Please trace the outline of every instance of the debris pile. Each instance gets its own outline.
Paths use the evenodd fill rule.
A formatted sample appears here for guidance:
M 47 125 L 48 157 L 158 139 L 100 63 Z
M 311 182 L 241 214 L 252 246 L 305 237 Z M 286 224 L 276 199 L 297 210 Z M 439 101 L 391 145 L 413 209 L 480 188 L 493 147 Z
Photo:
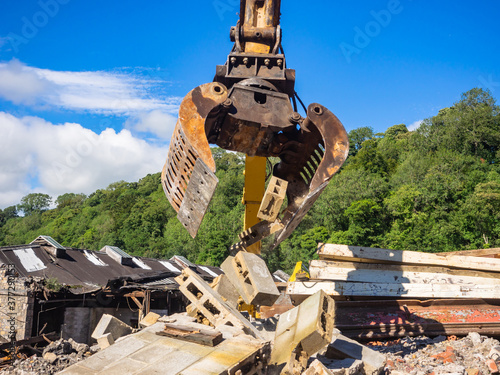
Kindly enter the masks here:
M 371 348 L 387 355 L 386 373 L 394 375 L 401 375 L 406 374 L 410 375 L 431 374 L 437 375 L 444 374 L 486 375 L 495 374 L 496 369 L 500 364 L 500 341 L 479 334 L 471 331 L 466 337 L 460 339 L 455 336 L 438 336 L 433 339 L 423 336 L 413 338 L 409 337 L 390 342 L 374 342 L 369 344 Z
M 10 366 L 3 369 L 0 374 L 7 375 L 55 374 L 63 369 L 87 358 L 98 351 L 98 347 L 94 346 L 90 347 L 86 344 L 77 343 L 71 338 L 68 340 L 61 339 L 52 342 L 47 346 L 43 350 L 39 355 L 34 354 L 26 358 L 20 358 L 15 360 Z
M 104 314 L 92 334 L 101 350 L 94 355 L 87 345 L 61 340 L 52 343 L 42 352 L 43 359 L 28 358 L 20 369 L 50 373 L 60 370 L 63 375 L 90 373 L 97 375 L 115 373 L 123 375 L 137 373 L 187 374 L 290 375 L 371 375 L 388 374 L 437 375 L 441 374 L 484 375 L 494 374 L 500 362 L 500 342 L 483 335 L 485 329 L 499 333 L 500 307 L 492 301 L 472 299 L 461 305 L 464 298 L 428 300 L 377 300 L 372 297 L 390 297 L 383 293 L 392 287 L 384 275 L 388 272 L 394 283 L 423 285 L 429 276 L 429 288 L 434 288 L 432 280 L 438 280 L 437 287 L 479 281 L 487 272 L 493 285 L 498 281 L 493 275 L 496 271 L 477 270 L 470 274 L 456 273 L 471 265 L 449 267 L 449 279 L 426 263 L 439 257 L 445 262 L 456 262 L 453 257 L 413 254 L 408 258 L 405 254 L 386 250 L 327 246 L 320 247 L 320 260 L 311 262 L 310 271 L 314 281 L 296 280 L 286 286 L 296 306 L 280 302 L 283 296 L 279 289 L 284 283 L 275 281 L 261 258 L 254 254 L 241 252 L 227 258 L 222 266 L 224 273 L 208 284 L 193 267 L 186 267 L 176 279 L 180 290 L 189 303 L 185 313 L 165 316 L 150 312 L 139 322 L 139 329 L 135 329 L 110 315 Z M 481 332 L 474 332 L 462 339 L 446 334 L 454 330 L 461 332 L 475 326 L 464 324 L 474 320 Z M 363 284 L 380 285 L 361 295 L 368 299 L 357 301 L 346 301 L 341 298 L 359 296 L 351 291 L 363 290 Z M 399 264 L 401 274 L 399 280 L 390 273 L 392 265 L 381 256 L 410 264 Z M 260 320 L 257 313 L 262 305 L 269 311 L 279 310 L 281 314 Z M 345 280 L 321 279 L 325 275 L 341 275 L 344 271 Z M 364 271 L 351 277 L 343 268 Z M 413 263 L 425 259 L 425 272 Z M 351 251 L 349 259 L 339 260 L 347 251 Z M 371 340 L 366 346 L 354 339 Z M 368 328 L 379 318 L 377 329 Z M 400 339 L 389 341 L 372 341 L 396 337 Z M 492 318 L 486 325 L 482 321 L 486 317 Z M 474 268 L 482 262 L 475 260 Z M 440 264 L 441 271 L 448 266 Z M 462 325 L 456 328 L 460 318 Z M 440 332 L 448 336 L 438 336 Z

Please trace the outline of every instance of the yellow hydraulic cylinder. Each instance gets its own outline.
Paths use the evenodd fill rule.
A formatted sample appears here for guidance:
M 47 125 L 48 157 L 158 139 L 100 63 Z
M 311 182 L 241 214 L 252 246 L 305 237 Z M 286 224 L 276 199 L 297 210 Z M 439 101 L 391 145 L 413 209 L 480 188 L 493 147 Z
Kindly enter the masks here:
M 243 195 L 243 202 L 245 205 L 244 230 L 248 229 L 261 221 L 256 217 L 265 192 L 266 166 L 266 158 L 262 157 L 251 157 L 247 156 L 245 163 L 245 185 Z M 241 2 L 240 17 L 240 21 L 243 28 L 267 28 L 272 29 L 279 24 L 281 0 L 246 0 Z M 270 45 L 265 43 L 253 42 L 246 42 L 244 45 L 244 52 L 248 53 L 265 54 L 270 52 Z M 246 248 L 249 253 L 261 254 L 261 243 L 260 241 Z
M 243 204 L 245 205 L 244 226 L 244 230 L 245 230 L 260 222 L 260 220 L 257 216 L 259 208 L 265 192 L 266 166 L 266 158 L 262 157 L 251 157 L 247 156 L 245 162 L 245 182 L 243 194 Z M 260 241 L 247 248 L 247 251 L 256 254 L 260 254 L 261 250 L 261 243 Z

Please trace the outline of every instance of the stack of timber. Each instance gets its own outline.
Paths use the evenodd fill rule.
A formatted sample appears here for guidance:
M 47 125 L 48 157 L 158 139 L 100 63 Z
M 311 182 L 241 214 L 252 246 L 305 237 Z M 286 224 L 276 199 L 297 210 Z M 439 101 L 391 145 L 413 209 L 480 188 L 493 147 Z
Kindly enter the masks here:
M 427 253 L 412 251 L 391 250 L 353 246 L 329 244 L 319 244 L 318 249 L 319 260 L 311 260 L 309 270 L 311 280 L 288 283 L 287 292 L 294 300 L 299 300 L 316 292 L 321 289 L 334 298 L 340 300 L 346 297 L 383 297 L 424 299 L 433 298 L 467 298 L 500 299 L 500 268 L 499 249 L 475 250 L 450 253 Z

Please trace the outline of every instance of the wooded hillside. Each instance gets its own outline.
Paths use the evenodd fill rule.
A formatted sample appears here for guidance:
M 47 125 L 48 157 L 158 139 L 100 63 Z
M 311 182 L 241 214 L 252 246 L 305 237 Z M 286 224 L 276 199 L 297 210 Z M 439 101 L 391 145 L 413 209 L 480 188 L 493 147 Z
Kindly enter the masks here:
M 433 252 L 449 251 L 500 246 L 500 125 L 499 108 L 489 92 L 474 88 L 461 96 L 461 100 L 426 121 L 415 131 L 409 132 L 405 125 L 395 125 L 376 135 L 369 126 L 350 131 L 350 155 L 341 172 L 337 174 L 292 236 L 272 252 L 266 251 L 271 240 L 264 241 L 264 256 L 272 270 L 279 268 L 290 271 L 298 260 L 306 261 L 314 257 L 318 242 Z M 43 194 L 29 194 L 19 204 L 0 211 L 0 245 L 28 243 L 41 234 L 50 235 L 64 245 L 97 250 L 106 245 L 118 246 L 131 254 L 167 258 L 175 254 L 184 256 L 199 263 L 218 265 L 227 257 L 227 248 L 236 241 L 242 226 L 243 206 L 241 202 L 244 160 L 242 155 L 214 149 L 219 185 L 196 239 L 192 239 L 178 221 L 161 188 L 159 173 L 146 176 L 138 182 L 117 182 L 88 196 L 69 193 L 55 198 L 56 209 L 48 209 L 52 198 Z

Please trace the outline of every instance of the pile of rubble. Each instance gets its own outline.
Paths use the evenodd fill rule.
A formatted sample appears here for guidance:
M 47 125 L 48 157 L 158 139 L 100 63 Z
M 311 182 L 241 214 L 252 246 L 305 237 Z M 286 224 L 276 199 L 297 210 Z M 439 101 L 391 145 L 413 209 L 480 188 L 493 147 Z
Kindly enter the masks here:
M 321 289 L 311 293 L 299 304 L 269 319 L 254 319 L 251 306 L 267 306 L 272 308 L 281 295 L 263 260 L 257 255 L 241 251 L 234 256 L 228 257 L 220 267 L 225 271 L 209 285 L 194 268 L 186 267 L 176 279 L 179 289 L 189 302 L 185 313 L 161 317 L 150 311 L 139 323 L 139 329 L 134 329 L 111 315 L 104 314 L 92 334 L 101 350 L 93 355 L 94 350 L 83 344 L 60 340 L 49 345 L 43 352 L 44 368 L 33 369 L 33 363 L 26 363 L 27 371 L 39 371 L 33 373 L 53 373 L 59 370 L 61 375 L 89 373 L 93 375 L 155 373 L 170 374 L 303 375 L 369 375 L 390 374 L 435 375 L 442 374 L 481 375 L 499 374 L 496 368 L 500 360 L 500 346 L 498 341 L 474 332 L 462 339 L 441 336 L 433 339 L 426 337 L 403 337 L 395 341 L 374 342 L 364 345 L 350 337 L 339 322 L 344 314 L 340 304 Z M 409 320 L 413 320 L 408 307 L 404 305 Z M 247 306 L 249 313 L 243 312 L 242 306 Z
M 43 374 L 54 374 L 72 365 L 89 357 L 100 349 L 97 345 L 90 347 L 86 344 L 77 343 L 71 338 L 68 340 L 61 339 L 52 342 L 46 346 L 39 357 L 35 354 L 27 358 L 21 359 L 17 359 L 12 363 L 10 367 L 4 368 L 0 373 L 2 375 L 20 375 Z
M 394 375 L 424 375 L 429 374 L 438 375 L 445 374 L 486 375 L 499 373 L 498 368 L 500 364 L 500 341 L 480 335 L 476 331 L 461 339 L 454 336 L 447 337 L 439 336 L 433 339 L 423 336 L 412 338 L 408 337 L 394 341 L 372 343 L 371 348 L 385 354 L 387 358 L 386 367 L 386 373 Z

